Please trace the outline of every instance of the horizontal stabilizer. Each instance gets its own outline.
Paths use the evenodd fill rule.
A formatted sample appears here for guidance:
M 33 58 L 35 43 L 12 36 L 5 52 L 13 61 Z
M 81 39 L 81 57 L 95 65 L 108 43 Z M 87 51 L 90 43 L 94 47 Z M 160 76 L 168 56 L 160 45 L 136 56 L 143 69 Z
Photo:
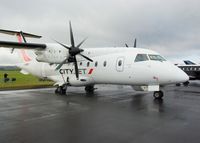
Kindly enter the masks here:
M 0 33 L 11 35 L 23 34 L 24 37 L 33 38 L 41 38 L 42 36 L 37 35 L 33 34 L 20 31 L 7 30 L 1 29 L 0 28 Z
M 31 43 L 20 43 L 16 42 L 4 41 L 0 41 L 0 47 L 6 48 L 10 48 L 25 49 L 45 49 L 46 48 L 46 44 Z

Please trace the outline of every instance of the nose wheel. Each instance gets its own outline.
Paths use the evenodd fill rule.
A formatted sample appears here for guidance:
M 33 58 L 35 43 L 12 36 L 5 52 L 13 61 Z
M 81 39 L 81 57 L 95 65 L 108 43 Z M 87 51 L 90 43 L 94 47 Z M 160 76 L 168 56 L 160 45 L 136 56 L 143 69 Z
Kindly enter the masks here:
M 155 91 L 153 95 L 155 99 L 162 99 L 162 98 L 164 95 L 162 91 Z

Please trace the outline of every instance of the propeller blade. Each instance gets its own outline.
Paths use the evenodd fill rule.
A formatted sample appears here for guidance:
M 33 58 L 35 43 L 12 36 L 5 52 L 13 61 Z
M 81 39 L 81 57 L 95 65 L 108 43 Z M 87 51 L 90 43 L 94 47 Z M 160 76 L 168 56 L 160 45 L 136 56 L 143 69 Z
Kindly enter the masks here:
M 129 47 L 125 42 L 125 46 L 128 48 Z
M 66 63 L 67 59 L 66 59 L 60 63 L 56 68 L 55 70 L 59 70 L 63 65 L 64 64 Z
M 54 41 L 67 49 L 70 50 L 71 48 L 55 40 Z
M 78 64 L 77 63 L 76 56 L 74 56 L 74 62 L 75 70 L 76 78 L 79 79 L 79 75 Z
M 80 53 L 79 53 L 81 56 L 90 61 L 93 62 L 93 60 L 84 55 Z
M 134 44 L 134 48 L 136 48 L 136 42 L 137 42 L 135 37 Z
M 74 47 L 75 47 L 74 38 L 71 24 L 71 20 L 69 23 L 70 29 L 70 34 L 71 46 Z
M 77 45 L 77 49 L 78 48 L 88 39 L 86 37 L 84 40 Z

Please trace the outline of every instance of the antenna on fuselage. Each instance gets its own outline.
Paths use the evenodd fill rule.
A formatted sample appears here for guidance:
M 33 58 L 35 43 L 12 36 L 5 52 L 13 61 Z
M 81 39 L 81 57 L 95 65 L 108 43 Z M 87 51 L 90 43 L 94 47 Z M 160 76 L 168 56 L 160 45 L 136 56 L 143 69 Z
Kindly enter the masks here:
M 133 47 L 136 48 L 137 46 L 137 42 L 136 38 L 135 38 Z M 128 48 L 129 47 L 128 44 L 125 43 L 125 46 Z

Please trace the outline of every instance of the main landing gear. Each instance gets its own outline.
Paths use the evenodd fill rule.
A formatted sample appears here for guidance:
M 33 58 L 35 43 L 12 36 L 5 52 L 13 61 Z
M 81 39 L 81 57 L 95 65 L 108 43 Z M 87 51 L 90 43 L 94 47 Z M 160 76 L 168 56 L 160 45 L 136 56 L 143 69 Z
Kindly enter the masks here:
M 155 91 L 153 95 L 155 99 L 162 99 L 162 98 L 164 95 L 162 91 Z
M 58 86 L 56 90 L 55 89 L 55 93 L 61 95 L 65 95 L 66 94 L 67 86 Z
M 64 85 L 62 86 L 58 86 L 55 91 L 55 94 L 62 95 L 66 95 L 67 87 L 68 86 Z M 94 85 L 87 85 L 89 86 L 85 86 L 85 89 L 86 93 L 91 95 L 95 92 L 93 91 L 97 88 L 94 88 Z
M 85 89 L 86 93 L 90 93 L 88 94 L 94 93 L 95 87 L 94 89 L 94 85 L 87 85 L 89 86 L 85 86 Z

